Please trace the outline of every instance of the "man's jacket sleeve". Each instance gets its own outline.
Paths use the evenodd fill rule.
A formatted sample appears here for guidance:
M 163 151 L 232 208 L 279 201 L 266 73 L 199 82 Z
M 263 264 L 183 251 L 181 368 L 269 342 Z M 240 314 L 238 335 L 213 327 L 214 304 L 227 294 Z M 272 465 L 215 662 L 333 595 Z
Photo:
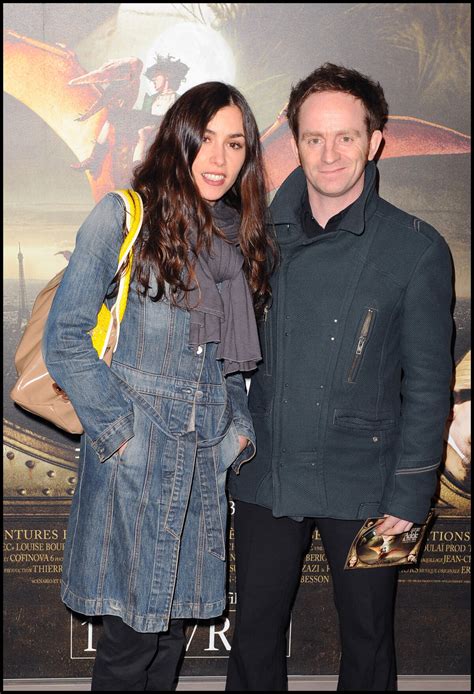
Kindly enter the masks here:
M 400 446 L 395 468 L 389 471 L 379 512 L 421 524 L 426 518 L 437 483 L 437 472 L 443 453 L 443 432 L 450 405 L 450 385 L 452 374 L 451 339 L 452 333 L 452 262 L 448 246 L 441 236 L 429 234 L 432 241 L 417 263 L 406 290 L 401 317 L 401 339 L 402 389 Z

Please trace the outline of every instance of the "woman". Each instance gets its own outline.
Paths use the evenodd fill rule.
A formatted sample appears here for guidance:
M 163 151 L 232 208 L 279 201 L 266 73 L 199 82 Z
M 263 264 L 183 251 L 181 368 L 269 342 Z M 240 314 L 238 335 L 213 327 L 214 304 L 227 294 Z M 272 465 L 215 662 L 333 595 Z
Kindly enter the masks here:
M 232 464 L 236 470 L 254 455 L 255 441 L 241 372 L 253 369 L 260 358 L 254 311 L 261 315 L 270 295 L 266 260 L 270 241 L 264 233 L 265 193 L 262 161 L 257 124 L 244 97 L 234 88 L 216 81 L 190 88 L 168 111 L 144 162 L 136 170 L 132 186 L 144 201 L 144 226 L 136 243 L 131 287 L 117 347 L 110 370 L 95 354 L 89 334 L 106 293 L 110 298 L 122 235 L 124 208 L 120 197 L 110 192 L 99 202 L 79 230 L 74 251 L 50 312 L 44 340 L 45 360 L 51 375 L 68 395 L 84 427 L 77 490 L 71 509 L 63 567 L 62 600 L 72 609 L 85 615 L 103 615 L 104 630 L 98 645 L 92 690 L 172 690 L 184 643 L 183 622 L 184 618 L 211 618 L 221 614 L 225 606 L 226 469 Z

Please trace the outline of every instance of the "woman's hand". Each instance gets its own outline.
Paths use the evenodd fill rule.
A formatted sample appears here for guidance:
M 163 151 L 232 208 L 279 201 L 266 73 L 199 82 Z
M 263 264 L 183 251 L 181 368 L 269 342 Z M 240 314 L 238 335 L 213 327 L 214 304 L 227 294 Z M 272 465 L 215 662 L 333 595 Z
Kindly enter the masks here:
M 239 435 L 239 441 L 240 445 L 239 454 L 246 448 L 249 442 L 249 440 L 247 437 Z
M 121 445 L 118 450 L 119 459 L 121 457 L 128 443 L 128 441 L 127 441 Z

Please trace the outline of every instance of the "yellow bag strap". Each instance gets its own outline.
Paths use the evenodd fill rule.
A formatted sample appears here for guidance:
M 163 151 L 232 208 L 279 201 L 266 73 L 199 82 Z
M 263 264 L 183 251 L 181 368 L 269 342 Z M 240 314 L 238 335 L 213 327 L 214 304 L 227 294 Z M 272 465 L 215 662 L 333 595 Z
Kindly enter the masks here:
M 120 249 L 117 273 L 130 255 L 130 259 L 123 280 L 125 280 L 120 282 L 119 291 L 116 301 L 119 311 L 119 321 L 121 321 L 125 311 L 131 274 L 133 255 L 133 245 L 140 231 L 143 219 L 143 205 L 140 195 L 134 191 L 125 189 L 116 191 L 122 198 L 125 204 L 126 212 L 126 221 L 128 233 Z
M 122 198 L 125 206 L 125 218 L 127 230 L 127 234 L 120 248 L 117 270 L 118 273 L 129 257 L 130 261 L 120 280 L 116 301 L 110 310 L 104 303 L 99 312 L 96 325 L 91 333 L 92 343 L 100 358 L 104 357 L 107 348 L 114 323 L 116 327 L 116 337 L 114 351 L 117 347 L 120 329 L 120 323 L 125 312 L 131 276 L 133 253 L 133 245 L 141 229 L 143 218 L 143 204 L 140 196 L 136 191 L 125 189 L 113 191 Z
M 132 248 L 140 230 L 143 219 L 143 204 L 140 196 L 136 191 L 123 189 L 114 192 L 121 196 L 125 204 L 126 212 L 127 235 L 120 249 L 119 255 L 118 270 L 125 261 L 128 254 L 132 252 Z

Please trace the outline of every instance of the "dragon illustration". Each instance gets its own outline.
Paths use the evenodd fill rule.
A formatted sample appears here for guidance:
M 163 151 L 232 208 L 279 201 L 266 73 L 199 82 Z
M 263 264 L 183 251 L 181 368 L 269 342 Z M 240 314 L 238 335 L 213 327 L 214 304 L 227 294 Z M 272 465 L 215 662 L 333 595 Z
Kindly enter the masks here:
M 104 160 L 109 152 L 112 157 L 112 177 L 119 187 L 127 182 L 121 178 L 126 178 L 131 166 L 130 153 L 136 141 L 138 130 L 143 126 L 142 122 L 136 123 L 136 117 L 142 116 L 142 112 L 133 108 L 139 93 L 140 77 L 143 66 L 141 59 L 131 57 L 110 61 L 96 70 L 70 80 L 68 84 L 69 88 L 84 85 L 95 85 L 100 91 L 100 95 L 87 111 L 76 119 L 79 122 L 84 122 L 102 110 L 108 115 L 89 155 L 86 159 L 71 166 L 80 170 L 89 170 L 95 179 L 99 178 Z
M 78 160 L 74 167 L 84 171 L 88 179 L 94 200 L 98 201 L 107 191 L 127 185 L 131 175 L 139 132 L 158 126 L 161 118 L 133 108 L 138 92 L 143 63 L 138 58 L 130 57 L 111 61 L 96 70 L 87 73 L 81 66 L 75 53 L 60 44 L 47 44 L 8 30 L 4 34 L 4 90 L 39 115 L 70 148 Z M 470 137 L 446 127 L 408 116 L 391 116 L 384 134 L 384 146 L 380 158 L 444 154 L 470 153 Z M 273 124 L 262 133 L 268 190 L 274 191 L 298 164 L 290 148 L 290 133 L 283 108 Z M 96 145 L 101 145 L 100 156 L 93 156 Z

